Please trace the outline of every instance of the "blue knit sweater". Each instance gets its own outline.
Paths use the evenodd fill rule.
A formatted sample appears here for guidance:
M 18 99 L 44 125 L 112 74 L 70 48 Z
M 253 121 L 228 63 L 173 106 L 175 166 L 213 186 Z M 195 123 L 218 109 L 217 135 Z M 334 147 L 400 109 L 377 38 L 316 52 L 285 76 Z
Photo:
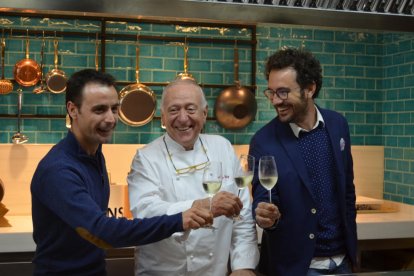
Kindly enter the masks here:
M 36 244 L 35 256 L 33 261 L 35 265 L 34 275 L 106 275 L 104 248 L 142 245 L 161 240 L 176 232 L 182 231 L 182 213 L 170 216 L 164 216 L 142 219 L 128 220 L 124 218 L 119 219 L 106 216 L 109 197 L 109 186 L 104 157 L 100 146 L 95 156 L 89 156 L 80 146 L 73 134 L 69 131 L 68 136 L 54 146 L 38 165 L 31 183 L 32 203 L 33 237 Z

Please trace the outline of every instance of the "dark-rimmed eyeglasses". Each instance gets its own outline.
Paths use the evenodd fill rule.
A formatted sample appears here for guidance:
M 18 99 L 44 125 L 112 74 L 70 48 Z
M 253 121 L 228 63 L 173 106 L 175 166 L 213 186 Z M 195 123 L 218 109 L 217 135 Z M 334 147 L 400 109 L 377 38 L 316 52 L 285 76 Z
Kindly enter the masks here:
M 290 92 L 295 90 L 299 88 L 300 90 L 300 87 L 297 87 L 292 89 L 286 88 L 280 88 L 275 90 L 268 88 L 263 91 L 264 95 L 270 100 L 272 101 L 273 100 L 275 95 L 277 95 L 278 98 L 282 100 L 284 100 L 288 99 L 288 96 Z
M 183 168 L 177 169 L 173 161 L 172 156 L 172 155 L 169 150 L 167 144 L 165 140 L 165 136 L 164 135 L 163 139 L 168 155 L 169 158 L 175 170 L 177 175 L 190 173 L 191 172 L 204 169 L 210 162 L 209 158 L 207 154 L 207 151 L 200 137 L 199 138 L 204 154 L 205 153 L 207 160 L 205 162 L 187 167 Z

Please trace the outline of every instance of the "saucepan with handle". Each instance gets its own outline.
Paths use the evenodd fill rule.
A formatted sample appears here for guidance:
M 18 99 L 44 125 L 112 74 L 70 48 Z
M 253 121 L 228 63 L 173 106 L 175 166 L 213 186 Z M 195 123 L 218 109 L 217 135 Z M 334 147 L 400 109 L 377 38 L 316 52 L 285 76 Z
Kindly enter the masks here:
M 40 79 L 41 75 L 41 70 L 39 64 L 34 60 L 29 58 L 29 45 L 30 47 L 29 36 L 26 39 L 26 51 L 25 58 L 19 61 L 15 64 L 13 74 L 14 72 L 14 77 L 17 83 L 21 85 L 26 87 L 35 85 Z
M 248 88 L 241 85 L 239 79 L 239 55 L 237 46 L 234 47 L 234 85 L 223 90 L 216 99 L 215 104 L 214 111 L 217 121 L 223 128 L 230 129 L 240 129 L 246 126 L 254 119 L 257 109 L 257 104 L 254 93 Z
M 139 43 L 136 47 L 135 60 L 135 73 L 136 83 L 128 85 L 121 90 L 119 94 L 120 104 L 119 117 L 121 121 L 130 126 L 136 127 L 144 125 L 148 123 L 153 119 L 156 109 L 156 96 L 154 92 L 150 88 L 143 84 L 139 80 L 139 62 L 140 50 Z

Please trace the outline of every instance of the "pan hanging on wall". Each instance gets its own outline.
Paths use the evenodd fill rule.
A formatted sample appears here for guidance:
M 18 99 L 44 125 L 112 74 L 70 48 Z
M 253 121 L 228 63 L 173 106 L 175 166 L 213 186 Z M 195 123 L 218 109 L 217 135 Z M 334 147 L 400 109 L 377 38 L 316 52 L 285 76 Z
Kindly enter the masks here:
M 239 76 L 239 55 L 236 41 L 236 44 L 234 50 L 234 79 L 235 85 L 234 85 L 223 90 L 216 99 L 214 108 L 214 112 L 218 123 L 224 128 L 229 129 L 241 129 L 248 125 L 255 117 L 257 109 L 257 104 L 254 93 L 246 87 L 240 85 Z

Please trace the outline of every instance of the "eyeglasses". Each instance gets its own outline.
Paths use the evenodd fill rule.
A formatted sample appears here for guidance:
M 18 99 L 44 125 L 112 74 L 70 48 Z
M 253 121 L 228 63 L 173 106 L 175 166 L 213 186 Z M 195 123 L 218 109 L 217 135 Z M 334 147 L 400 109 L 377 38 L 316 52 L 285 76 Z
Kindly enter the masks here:
M 167 144 L 165 140 L 165 136 L 164 135 L 163 139 L 168 155 L 169 158 L 175 170 L 177 175 L 190 173 L 191 172 L 204 169 L 210 162 L 209 158 L 207 154 L 207 151 L 200 137 L 199 138 L 204 154 L 205 153 L 207 160 L 205 162 L 187 167 L 183 168 L 177 169 L 173 161 L 172 156 L 172 155 L 169 150 Z
M 282 100 L 284 100 L 288 99 L 288 96 L 290 92 L 299 88 L 300 90 L 300 87 L 297 87 L 293 89 L 292 90 L 288 88 L 280 88 L 276 90 L 275 90 L 268 88 L 263 91 L 264 95 L 270 100 L 272 101 L 273 100 L 275 95 L 277 95 L 278 98 Z

